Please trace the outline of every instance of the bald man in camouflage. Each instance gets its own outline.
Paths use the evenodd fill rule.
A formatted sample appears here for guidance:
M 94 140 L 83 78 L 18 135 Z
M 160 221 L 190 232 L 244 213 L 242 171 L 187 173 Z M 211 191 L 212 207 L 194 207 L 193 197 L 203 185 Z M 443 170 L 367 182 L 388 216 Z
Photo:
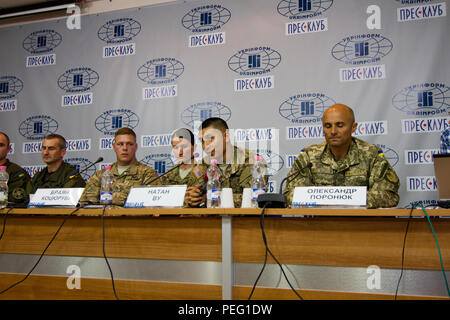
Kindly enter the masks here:
M 353 137 L 352 134 L 357 127 L 352 109 L 342 104 L 335 104 L 325 111 L 322 118 L 323 130 L 326 142 L 306 147 L 300 151 L 289 174 L 295 174 L 288 182 L 284 192 L 290 205 L 296 186 L 367 186 L 367 208 L 392 207 L 397 206 L 399 199 L 398 190 L 400 185 L 399 178 L 385 157 L 382 150 L 374 145 Z M 313 164 L 310 168 L 308 163 Z

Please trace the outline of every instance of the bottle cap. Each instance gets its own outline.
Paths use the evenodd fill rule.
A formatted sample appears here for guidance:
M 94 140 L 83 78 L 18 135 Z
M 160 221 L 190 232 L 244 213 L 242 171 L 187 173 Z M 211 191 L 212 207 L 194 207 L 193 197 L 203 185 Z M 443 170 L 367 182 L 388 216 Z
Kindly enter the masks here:
M 105 168 L 106 170 L 110 170 L 111 169 L 111 165 L 106 165 Z
M 212 164 L 210 165 L 216 165 L 217 163 L 217 159 L 211 159 L 210 163 Z

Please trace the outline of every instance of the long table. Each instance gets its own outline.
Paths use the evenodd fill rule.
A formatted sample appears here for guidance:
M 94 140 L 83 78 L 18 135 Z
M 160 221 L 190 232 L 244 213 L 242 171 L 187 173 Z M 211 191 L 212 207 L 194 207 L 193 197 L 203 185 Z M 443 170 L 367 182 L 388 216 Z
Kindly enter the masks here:
M 290 283 L 303 299 L 448 299 L 435 238 L 422 210 L 414 209 L 409 220 L 410 209 L 305 208 L 301 209 L 266 209 L 263 220 L 260 209 L 194 209 L 180 208 L 168 209 L 132 208 L 105 209 L 102 227 L 102 209 L 79 209 L 73 216 L 67 217 L 74 209 L 60 208 L 17 208 L 10 211 L 6 217 L 6 228 L 0 243 L 0 291 L 23 278 L 32 268 L 64 219 L 68 218 L 36 268 L 26 280 L 1 295 L 0 299 L 114 299 L 111 276 L 103 254 L 103 244 L 113 275 L 117 296 L 122 299 L 247 299 L 264 262 L 266 250 L 262 235 L 262 221 L 269 249 L 281 264 L 289 282 L 287 282 L 278 264 L 270 256 L 251 299 L 299 299 L 290 288 Z M 450 267 L 450 209 L 427 209 L 439 243 L 444 267 Z M 0 224 L 2 227 L 7 208 L 0 211 Z M 404 249 L 405 232 L 410 220 Z

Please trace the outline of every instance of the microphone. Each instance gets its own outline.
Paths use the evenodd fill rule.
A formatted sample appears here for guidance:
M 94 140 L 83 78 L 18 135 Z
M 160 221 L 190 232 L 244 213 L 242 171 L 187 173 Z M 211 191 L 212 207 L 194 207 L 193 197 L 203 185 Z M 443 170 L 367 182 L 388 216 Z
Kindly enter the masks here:
M 282 192 L 283 185 L 287 179 L 292 178 L 290 177 L 296 176 L 305 169 L 311 170 L 312 164 L 313 163 L 309 162 L 305 166 L 284 178 L 280 184 L 279 193 L 266 193 L 258 195 L 257 202 L 259 207 L 261 208 L 265 206 L 267 208 L 286 208 L 286 196 Z
M 180 163 L 178 164 L 169 170 L 162 174 L 156 178 L 152 179 L 148 184 L 149 185 L 155 181 L 166 175 L 180 166 L 181 166 L 182 163 Z

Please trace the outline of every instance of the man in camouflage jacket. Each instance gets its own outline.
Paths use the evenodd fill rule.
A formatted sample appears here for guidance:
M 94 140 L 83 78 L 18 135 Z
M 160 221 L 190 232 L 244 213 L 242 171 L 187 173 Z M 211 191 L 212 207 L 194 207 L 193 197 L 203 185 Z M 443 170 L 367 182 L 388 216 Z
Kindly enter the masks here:
M 113 187 L 113 197 L 112 204 L 116 206 L 123 206 L 125 202 L 131 187 L 145 186 L 150 184 L 153 185 L 160 185 L 161 183 L 157 173 L 150 167 L 137 161 L 135 156 L 137 149 L 136 136 L 133 130 L 128 128 L 122 128 L 115 132 L 115 138 L 113 144 L 113 150 L 115 151 L 117 160 L 111 167 L 111 171 L 114 176 Z M 82 195 L 79 202 L 83 204 L 90 203 L 99 204 L 101 184 L 101 176 L 106 169 L 102 169 L 94 174 L 88 182 Z
M 326 110 L 322 118 L 323 129 L 326 141 L 320 144 L 313 145 L 302 149 L 295 161 L 289 175 L 293 174 L 293 178 L 289 178 L 284 193 L 291 204 L 295 186 L 367 186 L 367 208 L 390 207 L 396 207 L 399 201 L 398 191 L 400 184 L 398 177 L 384 155 L 381 149 L 376 146 L 351 136 L 357 127 L 352 109 L 345 105 L 336 104 Z
M 218 159 L 218 165 L 222 172 L 221 188 L 232 188 L 233 192 L 233 198 L 235 207 L 240 207 L 242 202 L 242 195 L 244 188 L 251 188 L 252 182 L 252 165 L 254 162 L 255 153 L 246 149 L 239 148 L 231 144 L 230 135 L 228 126 L 224 120 L 220 118 L 209 118 L 202 122 L 200 129 L 200 135 L 202 147 L 206 154 L 202 161 L 203 165 L 209 165 L 211 158 Z M 191 197 L 196 201 L 199 201 L 195 194 Z M 203 196 L 203 201 L 206 199 Z M 266 176 L 266 182 L 268 180 Z

